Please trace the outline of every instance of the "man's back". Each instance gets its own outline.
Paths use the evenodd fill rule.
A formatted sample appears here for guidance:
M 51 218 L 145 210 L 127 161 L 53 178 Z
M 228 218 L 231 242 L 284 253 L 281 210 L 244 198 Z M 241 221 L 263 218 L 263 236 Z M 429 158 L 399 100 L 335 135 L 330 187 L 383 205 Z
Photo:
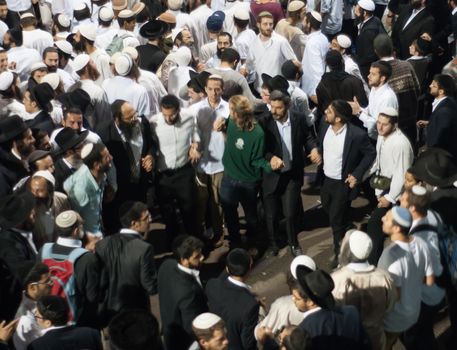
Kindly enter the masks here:
M 32 350 L 79 350 L 83 349 L 88 350 L 99 350 L 103 349 L 99 331 L 91 328 L 83 327 L 76 327 L 71 326 L 67 327 L 52 329 L 47 332 L 41 337 L 31 343 L 27 349 Z

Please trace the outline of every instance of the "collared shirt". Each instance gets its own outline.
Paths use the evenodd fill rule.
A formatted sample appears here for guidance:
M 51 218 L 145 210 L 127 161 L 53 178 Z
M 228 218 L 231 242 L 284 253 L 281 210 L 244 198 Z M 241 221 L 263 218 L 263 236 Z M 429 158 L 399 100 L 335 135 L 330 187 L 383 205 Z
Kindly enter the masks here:
M 284 167 L 280 170 L 283 172 L 290 170 L 291 166 L 291 163 L 293 159 L 292 150 L 292 135 L 291 137 L 292 132 L 291 128 L 290 117 L 288 116 L 287 120 L 282 123 L 276 120 L 275 122 L 279 132 L 281 139 L 283 155 L 282 159 L 284 162 Z
M 138 232 L 134 230 L 126 228 L 122 228 L 119 233 L 121 234 L 136 235 L 140 237 L 141 238 L 142 238 L 141 234 Z
M 202 286 L 202 284 L 199 277 L 200 271 L 195 269 L 188 268 L 178 263 L 177 266 L 180 270 L 192 276 L 197 281 L 200 286 Z
M 317 312 L 321 310 L 321 307 L 316 307 L 316 308 L 309 310 L 305 312 L 304 311 L 303 318 L 304 319 L 311 315 L 312 314 Z
M 72 248 L 78 248 L 82 247 L 82 241 L 78 239 L 75 239 L 63 237 L 58 237 L 56 243 L 59 245 Z
M 302 65 L 303 70 L 302 83 L 302 90 L 309 96 L 316 95 L 316 88 L 320 81 L 325 71 L 325 57 L 329 48 L 328 38 L 319 30 L 309 34 L 307 43 L 303 54 Z
M 24 290 L 23 293 L 21 303 L 15 315 L 15 319 L 20 318 L 13 336 L 13 342 L 16 350 L 26 350 L 28 345 L 33 341 L 43 335 L 42 328 L 38 324 L 34 316 L 34 312 L 36 308 L 36 301 L 31 299 L 26 294 Z
M 147 70 L 140 69 L 140 76 L 138 79 L 138 83 L 146 88 L 149 97 L 149 101 L 150 111 L 146 116 L 151 116 L 155 114 L 160 112 L 160 101 L 167 93 L 162 83 L 155 73 Z
M 158 141 L 158 146 L 160 151 L 157 157 L 157 168 L 159 172 L 169 170 L 178 169 L 186 165 L 189 161 L 188 153 L 190 145 L 194 142 L 199 142 L 199 137 L 196 128 L 194 116 L 187 110 L 181 108 L 179 119 L 175 124 L 171 125 L 167 124 L 163 115 L 159 113 L 151 117 L 150 120 L 152 131 Z
M 43 52 L 47 47 L 52 47 L 54 42 L 51 34 L 43 30 L 39 29 L 32 30 L 26 30 L 28 31 L 23 30 L 23 45 L 29 48 L 36 49 L 41 55 Z
M 435 98 L 433 102 L 432 103 L 432 112 L 434 112 L 436 108 L 441 102 L 447 98 L 447 96 L 445 96 L 441 98 Z
M 422 8 L 418 10 L 413 10 L 410 16 L 403 27 L 402 30 L 404 30 L 408 25 L 419 13 L 425 9 L 425 7 Z
M 130 144 L 135 161 L 136 166 L 135 169 L 135 173 L 130 175 L 133 177 L 132 182 L 138 181 L 140 177 L 141 168 L 140 168 L 142 148 L 143 148 L 143 136 L 141 130 L 141 122 L 138 118 L 138 124 L 135 128 L 135 134 L 132 134 L 132 139 L 127 139 L 126 137 L 116 123 L 114 123 L 119 135 L 124 143 Z
M 228 279 L 228 281 L 238 286 L 246 289 L 249 290 L 251 289 L 251 287 L 245 283 L 241 281 L 239 281 L 235 279 L 230 276 L 226 279 Z
M 342 167 L 344 144 L 346 136 L 347 130 L 347 126 L 346 124 L 335 133 L 330 125 L 324 137 L 323 146 L 323 158 L 324 162 L 323 167 L 324 173 L 326 177 L 337 180 L 342 180 Z
M 221 99 L 217 107 L 213 109 L 209 103 L 207 97 L 205 99 L 197 103 L 194 107 L 196 111 L 196 123 L 198 132 L 201 140 L 200 149 L 202 152 L 202 157 L 198 165 L 199 170 L 207 174 L 213 174 L 221 172 L 224 170 L 222 159 L 225 147 L 225 141 L 223 133 L 218 132 L 213 129 L 214 121 L 220 118 L 225 118 L 226 120 L 229 116 L 229 103 Z
M 12 230 L 17 232 L 17 233 L 21 234 L 21 236 L 27 240 L 30 246 L 35 253 L 37 253 L 38 252 L 36 248 L 35 244 L 33 240 L 33 233 L 30 231 L 25 231 L 20 229 L 14 228 Z

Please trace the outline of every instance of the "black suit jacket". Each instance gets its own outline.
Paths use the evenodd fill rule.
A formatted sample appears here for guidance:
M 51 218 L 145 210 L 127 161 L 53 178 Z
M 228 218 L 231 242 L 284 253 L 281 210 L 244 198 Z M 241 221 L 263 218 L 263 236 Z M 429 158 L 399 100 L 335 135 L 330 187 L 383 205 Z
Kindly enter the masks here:
M 194 318 L 200 314 L 208 311 L 207 302 L 203 289 L 194 277 L 178 269 L 176 260 L 168 259 L 160 266 L 158 274 L 158 288 L 160 309 L 164 339 L 167 349 L 186 350 L 194 340 L 191 326 Z
M 427 134 L 426 141 L 427 147 L 434 147 L 443 149 L 452 154 L 455 162 L 457 162 L 457 144 L 456 140 L 457 134 L 457 103 L 453 98 L 447 97 L 445 100 L 441 101 L 431 115 L 427 129 Z
M 103 349 L 101 341 L 100 332 L 94 329 L 85 327 L 77 327 L 72 326 L 53 330 L 46 333 L 41 337 L 35 340 L 28 346 L 27 350 L 101 350 Z
M 347 129 L 344 143 L 342 165 L 342 180 L 344 181 L 350 173 L 352 175 L 357 179 L 359 184 L 361 183 L 363 176 L 373 163 L 376 156 L 376 151 L 373 145 L 372 145 L 366 132 L 350 123 L 346 124 Z M 324 122 L 321 127 L 319 135 L 319 141 L 320 153 L 322 156 L 322 163 L 318 171 L 318 178 L 322 181 L 324 178 L 323 168 L 325 151 L 324 146 L 324 141 L 325 135 L 330 125 Z M 350 199 L 354 199 L 358 194 L 357 186 L 350 191 Z
M 210 311 L 218 315 L 224 320 L 227 330 L 227 335 L 229 342 L 228 350 L 252 350 L 257 349 L 257 344 L 254 335 L 254 329 L 258 322 L 259 304 L 256 298 L 248 289 L 236 285 L 228 280 L 228 275 L 224 273 L 218 278 L 209 280 L 206 287 L 206 291 Z
M 316 140 L 309 131 L 304 118 L 300 116 L 289 113 L 291 128 L 292 157 L 291 172 L 293 176 L 299 183 L 303 184 L 304 168 L 305 164 L 304 159 L 304 146 L 307 153 L 317 146 Z M 270 114 L 260 121 L 265 135 L 265 157 L 269 162 L 274 155 L 283 159 L 283 154 L 281 138 L 277 125 L 271 114 Z M 263 188 L 264 194 L 272 193 L 276 189 L 281 173 L 280 171 L 273 171 L 272 173 L 263 173 Z
M 397 54 L 397 58 L 405 60 L 410 57 L 409 50 L 411 43 L 424 33 L 428 33 L 433 36 L 434 31 L 435 21 L 426 7 L 422 10 L 410 21 L 405 28 L 405 25 L 412 13 L 413 9 L 408 3 L 408 5 L 400 6 L 400 0 L 391 0 L 388 6 L 391 11 L 398 15 L 398 17 L 392 28 L 392 41 Z
M 26 124 L 31 128 L 35 128 L 40 129 L 46 131 L 50 136 L 55 127 L 55 126 L 51 117 L 49 113 L 44 111 L 40 111 L 40 113 L 36 115 L 33 119 L 27 121 Z
M 54 175 L 56 181 L 55 182 L 55 191 L 58 191 L 64 193 L 63 184 L 67 178 L 75 172 L 75 171 L 68 167 L 66 163 L 64 162 L 62 158 L 60 158 L 54 163 L 55 168 Z

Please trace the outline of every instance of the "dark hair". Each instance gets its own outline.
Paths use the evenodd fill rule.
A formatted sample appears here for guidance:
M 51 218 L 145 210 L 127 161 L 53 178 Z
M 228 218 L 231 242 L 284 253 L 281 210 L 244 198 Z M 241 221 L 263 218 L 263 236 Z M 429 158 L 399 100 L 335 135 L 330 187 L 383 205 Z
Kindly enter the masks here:
M 240 55 L 237 50 L 236 50 L 232 48 L 226 48 L 221 54 L 221 62 L 226 62 L 230 63 L 235 62 L 239 62 L 240 60 Z
M 47 132 L 45 130 L 37 128 L 32 128 L 32 134 L 35 139 L 35 149 L 39 150 L 41 148 L 39 147 L 44 137 L 49 136 Z
M 54 295 L 50 295 L 41 297 L 37 302 L 37 308 L 39 312 L 45 320 L 49 320 L 53 326 L 64 326 L 67 324 L 69 316 L 69 308 L 68 304 L 66 300 L 59 296 Z
M 108 330 L 110 338 L 110 348 L 113 350 L 159 350 L 163 349 L 162 343 L 160 335 L 159 324 L 156 318 L 149 312 L 145 310 L 135 309 L 129 310 L 121 311 L 112 318 L 108 326 Z
M 265 18 L 273 19 L 274 21 L 274 18 L 272 14 L 270 12 L 266 11 L 263 11 L 259 13 L 257 17 L 257 23 L 261 23 L 262 19 Z
M 204 88 L 202 88 L 200 84 L 194 79 L 190 79 L 187 84 L 188 89 L 189 88 L 191 88 L 197 93 L 205 93 Z
M 455 85 L 455 80 L 450 75 L 444 74 L 436 74 L 433 78 L 433 80 L 437 82 L 438 88 L 444 90 L 445 95 L 451 97 L 455 97 L 456 88 Z
M 312 344 L 310 335 L 303 329 L 299 327 L 295 326 L 288 326 L 294 328 L 290 334 L 286 336 L 282 339 L 282 345 L 288 350 L 304 350 L 311 349 L 311 344 Z
M 386 82 L 388 81 L 392 74 L 392 68 L 390 64 L 388 62 L 379 60 L 375 62 L 374 61 L 371 65 L 371 68 L 377 68 L 379 71 L 380 75 L 386 78 L 385 81 Z
M 7 5 L 6 0 L 0 0 L 0 6 L 6 6 Z
M 18 47 L 22 46 L 23 44 L 23 38 L 22 29 L 17 27 L 13 27 L 8 30 L 7 33 L 10 33 L 10 40 Z
M 127 201 L 122 204 L 119 209 L 119 216 L 121 224 L 124 228 L 130 228 L 132 221 L 138 221 L 141 217 L 144 211 L 148 210 L 147 205 L 142 202 L 138 201 Z
M 237 95 L 241 95 L 243 94 L 243 90 L 240 84 L 232 80 L 230 80 L 223 84 L 223 91 L 221 96 L 224 101 L 228 101 L 231 97 Z
M 426 216 L 429 208 L 430 208 L 430 192 L 428 191 L 423 195 L 416 195 L 411 189 L 405 191 L 407 194 L 407 201 L 409 206 L 414 206 L 415 210 L 421 215 Z
M 170 95 L 166 95 L 161 99 L 160 103 L 160 107 L 166 109 L 173 109 L 177 112 L 180 108 L 180 103 L 178 98 L 174 95 L 168 94 Z
M 117 20 L 120 28 L 122 28 L 126 22 L 130 22 L 135 21 L 135 17 L 123 18 L 117 17 Z
M 226 266 L 229 274 L 233 276 L 239 277 L 243 277 L 250 271 L 251 267 L 252 260 L 249 254 L 246 250 L 240 248 L 236 248 L 231 250 L 227 256 L 226 262 Z
M 389 123 L 393 125 L 397 124 L 398 122 L 398 116 L 393 116 L 381 113 L 378 115 L 381 116 L 385 118 L 389 119 Z
M 0 90 L 0 94 L 5 98 L 14 98 L 18 100 L 21 100 L 21 90 L 17 88 L 16 83 L 18 76 L 19 75 L 15 72 L 12 72 L 13 76 L 13 81 L 9 87 L 5 90 Z
M 25 27 L 32 26 L 36 27 L 37 23 L 37 19 L 34 17 L 27 17 L 20 19 L 20 23 L 22 27 Z
M 61 14 L 59 13 L 60 14 L 55 14 L 53 17 L 53 24 L 57 27 L 59 31 L 69 31 L 71 27 L 71 23 L 70 21 L 70 25 L 66 27 L 60 24 L 58 20 L 58 16 Z
M 86 3 L 86 5 L 85 8 L 81 10 L 74 10 L 73 13 L 74 18 L 78 21 L 83 21 L 81 20 L 87 19 L 91 17 L 91 15 L 90 10 Z
M 64 108 L 63 113 L 63 119 L 66 120 L 68 116 L 69 113 L 74 114 L 83 115 L 82 111 L 77 107 L 70 107 L 68 108 Z
M 270 101 L 282 101 L 286 107 L 290 105 L 291 99 L 288 95 L 279 90 L 273 90 L 270 94 Z
M 98 162 L 102 162 L 102 157 L 101 153 L 106 147 L 104 144 L 100 143 L 95 143 L 97 144 L 93 144 L 93 148 L 89 155 L 83 159 L 83 163 L 90 169 L 93 169 L 94 165 Z
M 148 7 L 149 6 L 145 6 L 136 16 L 136 22 L 138 23 L 142 23 L 147 21 L 150 20 L 151 17 L 150 14 Z
M 235 17 L 234 18 L 234 24 L 238 27 L 242 29 L 246 28 L 248 26 L 249 22 L 249 20 L 242 20 Z
M 47 47 L 43 52 L 42 56 L 43 60 L 45 59 L 48 53 L 57 53 L 58 55 L 58 49 L 55 47 Z
M 173 252 L 178 261 L 185 259 L 189 259 L 195 251 L 199 251 L 203 249 L 204 245 L 202 241 L 194 236 L 184 235 L 178 235 L 173 242 Z
M 310 25 L 312 29 L 317 30 L 319 30 L 321 27 L 321 22 L 320 22 L 314 18 L 311 12 L 307 12 L 305 16 L 305 17 L 307 21 Z
M 229 38 L 230 44 L 233 45 L 233 38 L 231 34 L 227 32 L 220 32 L 219 34 L 218 32 L 217 38 L 221 37 L 225 37 L 225 36 Z
M 111 112 L 114 120 L 115 119 L 120 119 L 122 116 L 122 107 L 127 101 L 119 99 L 116 99 L 111 105 Z
M 373 42 L 373 46 L 375 52 L 379 58 L 392 56 L 393 54 L 393 44 L 391 38 L 386 34 L 380 34 L 378 35 L 377 35 Z
M 352 110 L 348 102 L 344 100 L 338 99 L 337 100 L 333 100 L 330 104 L 331 107 L 333 107 L 334 113 L 337 115 L 335 116 L 340 118 L 342 123 L 347 123 L 351 120 L 352 116 Z
M 49 272 L 49 267 L 45 264 L 41 262 L 36 262 L 26 276 L 23 283 L 25 290 L 29 284 L 39 282 L 41 278 L 42 275 L 50 273 Z

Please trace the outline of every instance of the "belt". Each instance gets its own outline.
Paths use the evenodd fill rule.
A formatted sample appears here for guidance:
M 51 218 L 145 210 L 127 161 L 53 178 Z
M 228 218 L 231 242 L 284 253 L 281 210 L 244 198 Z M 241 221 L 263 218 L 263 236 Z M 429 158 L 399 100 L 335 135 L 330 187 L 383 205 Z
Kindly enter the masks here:
M 172 176 L 179 172 L 188 168 L 192 166 L 190 165 L 192 164 L 188 163 L 183 166 L 175 169 L 166 169 L 158 172 L 161 174 L 167 176 Z

